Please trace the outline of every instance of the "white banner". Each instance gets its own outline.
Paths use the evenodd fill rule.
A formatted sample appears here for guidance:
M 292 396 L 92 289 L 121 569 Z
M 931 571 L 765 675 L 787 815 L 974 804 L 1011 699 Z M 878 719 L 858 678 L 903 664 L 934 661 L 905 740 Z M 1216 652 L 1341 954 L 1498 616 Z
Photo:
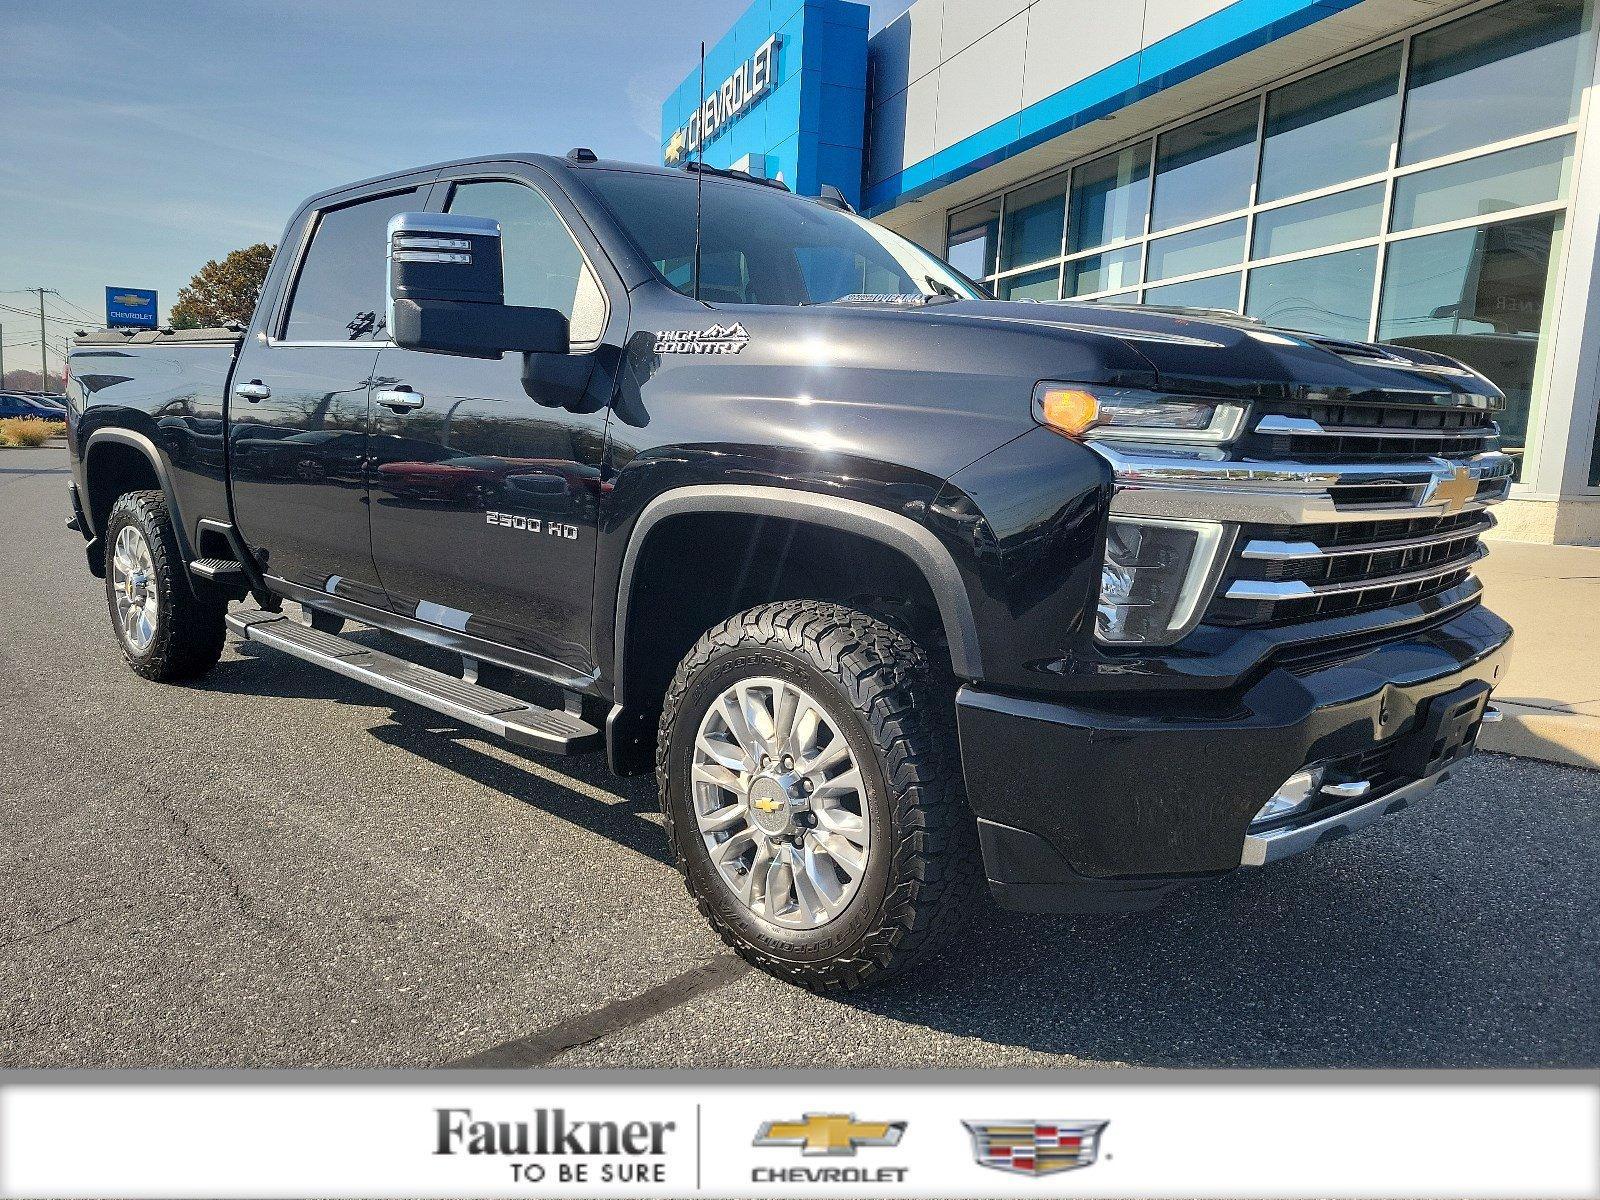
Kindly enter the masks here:
M 0 1195 L 7 1197 L 1074 1197 L 1589 1197 L 1600 1197 L 1600 1088 L 1574 1075 L 1552 1082 L 1367 1083 L 1077 1083 L 1050 1075 L 1003 1082 L 829 1082 L 799 1074 L 794 1082 L 738 1084 L 708 1076 L 692 1082 L 586 1081 L 519 1076 L 500 1082 L 301 1083 L 277 1074 L 258 1083 L 197 1084 L 192 1073 L 171 1084 L 77 1084 L 29 1079 L 0 1087 Z

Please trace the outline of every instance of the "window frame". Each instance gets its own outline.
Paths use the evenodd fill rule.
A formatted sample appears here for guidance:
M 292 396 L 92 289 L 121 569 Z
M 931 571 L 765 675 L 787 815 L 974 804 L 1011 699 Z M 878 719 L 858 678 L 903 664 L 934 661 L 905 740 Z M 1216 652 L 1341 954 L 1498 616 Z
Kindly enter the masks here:
M 366 191 L 337 193 L 324 198 L 327 202 L 305 211 L 295 252 L 283 286 L 274 299 L 274 307 L 264 335 L 266 346 L 275 347 L 333 348 L 338 347 L 378 348 L 395 344 L 391 336 L 369 339 L 322 340 L 289 339 L 285 337 L 295 296 L 317 232 L 328 214 L 408 192 L 416 193 L 419 203 L 418 211 L 427 211 L 436 175 L 430 173 L 427 177 L 407 179 L 403 177 L 386 180 Z

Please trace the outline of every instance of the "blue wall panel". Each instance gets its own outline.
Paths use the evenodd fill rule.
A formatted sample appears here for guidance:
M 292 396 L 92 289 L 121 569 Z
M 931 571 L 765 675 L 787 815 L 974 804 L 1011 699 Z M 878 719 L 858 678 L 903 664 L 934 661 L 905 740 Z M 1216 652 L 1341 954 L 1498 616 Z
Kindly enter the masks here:
M 793 190 L 814 195 L 824 183 L 837 186 L 854 205 L 861 203 L 866 104 L 868 6 L 846 0 L 757 0 L 714 47 L 708 47 L 705 75 L 708 93 L 739 70 L 775 33 L 778 38 L 772 88 L 732 119 L 713 129 L 705 144 L 705 161 L 712 166 L 731 168 L 747 156 L 765 161 L 767 176 L 782 178 Z M 666 161 L 675 143 L 692 159 L 692 135 L 684 136 L 699 103 L 699 70 L 697 64 L 662 107 L 662 154 Z

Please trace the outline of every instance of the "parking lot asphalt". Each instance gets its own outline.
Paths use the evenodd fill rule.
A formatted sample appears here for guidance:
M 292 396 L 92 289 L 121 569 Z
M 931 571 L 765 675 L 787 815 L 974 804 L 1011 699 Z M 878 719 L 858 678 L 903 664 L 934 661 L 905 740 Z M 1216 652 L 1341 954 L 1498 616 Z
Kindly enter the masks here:
M 192 687 L 149 684 L 124 667 L 78 538 L 63 530 L 67 456 L 57 449 L 0 454 L 0 1066 L 438 1066 L 467 1060 L 572 1066 L 849 1067 L 1573 1067 L 1600 1063 L 1600 774 L 1509 757 L 1478 756 L 1424 806 L 1294 860 L 1187 891 L 1150 914 L 1040 918 L 982 908 L 958 953 L 889 989 L 845 999 L 819 998 L 745 969 L 702 924 L 668 861 L 651 779 L 613 780 L 599 756 L 562 760 L 520 755 L 446 721 L 310 666 L 233 640 L 216 672 Z

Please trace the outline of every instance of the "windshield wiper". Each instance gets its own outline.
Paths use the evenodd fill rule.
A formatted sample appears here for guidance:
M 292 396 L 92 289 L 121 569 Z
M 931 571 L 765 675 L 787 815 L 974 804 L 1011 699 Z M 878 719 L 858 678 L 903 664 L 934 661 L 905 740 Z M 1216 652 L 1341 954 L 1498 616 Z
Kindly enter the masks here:
M 941 301 L 952 301 L 961 300 L 966 298 L 948 283 L 931 275 L 925 275 L 925 282 L 933 289 L 934 295 L 928 299 L 930 303 L 937 299 Z

